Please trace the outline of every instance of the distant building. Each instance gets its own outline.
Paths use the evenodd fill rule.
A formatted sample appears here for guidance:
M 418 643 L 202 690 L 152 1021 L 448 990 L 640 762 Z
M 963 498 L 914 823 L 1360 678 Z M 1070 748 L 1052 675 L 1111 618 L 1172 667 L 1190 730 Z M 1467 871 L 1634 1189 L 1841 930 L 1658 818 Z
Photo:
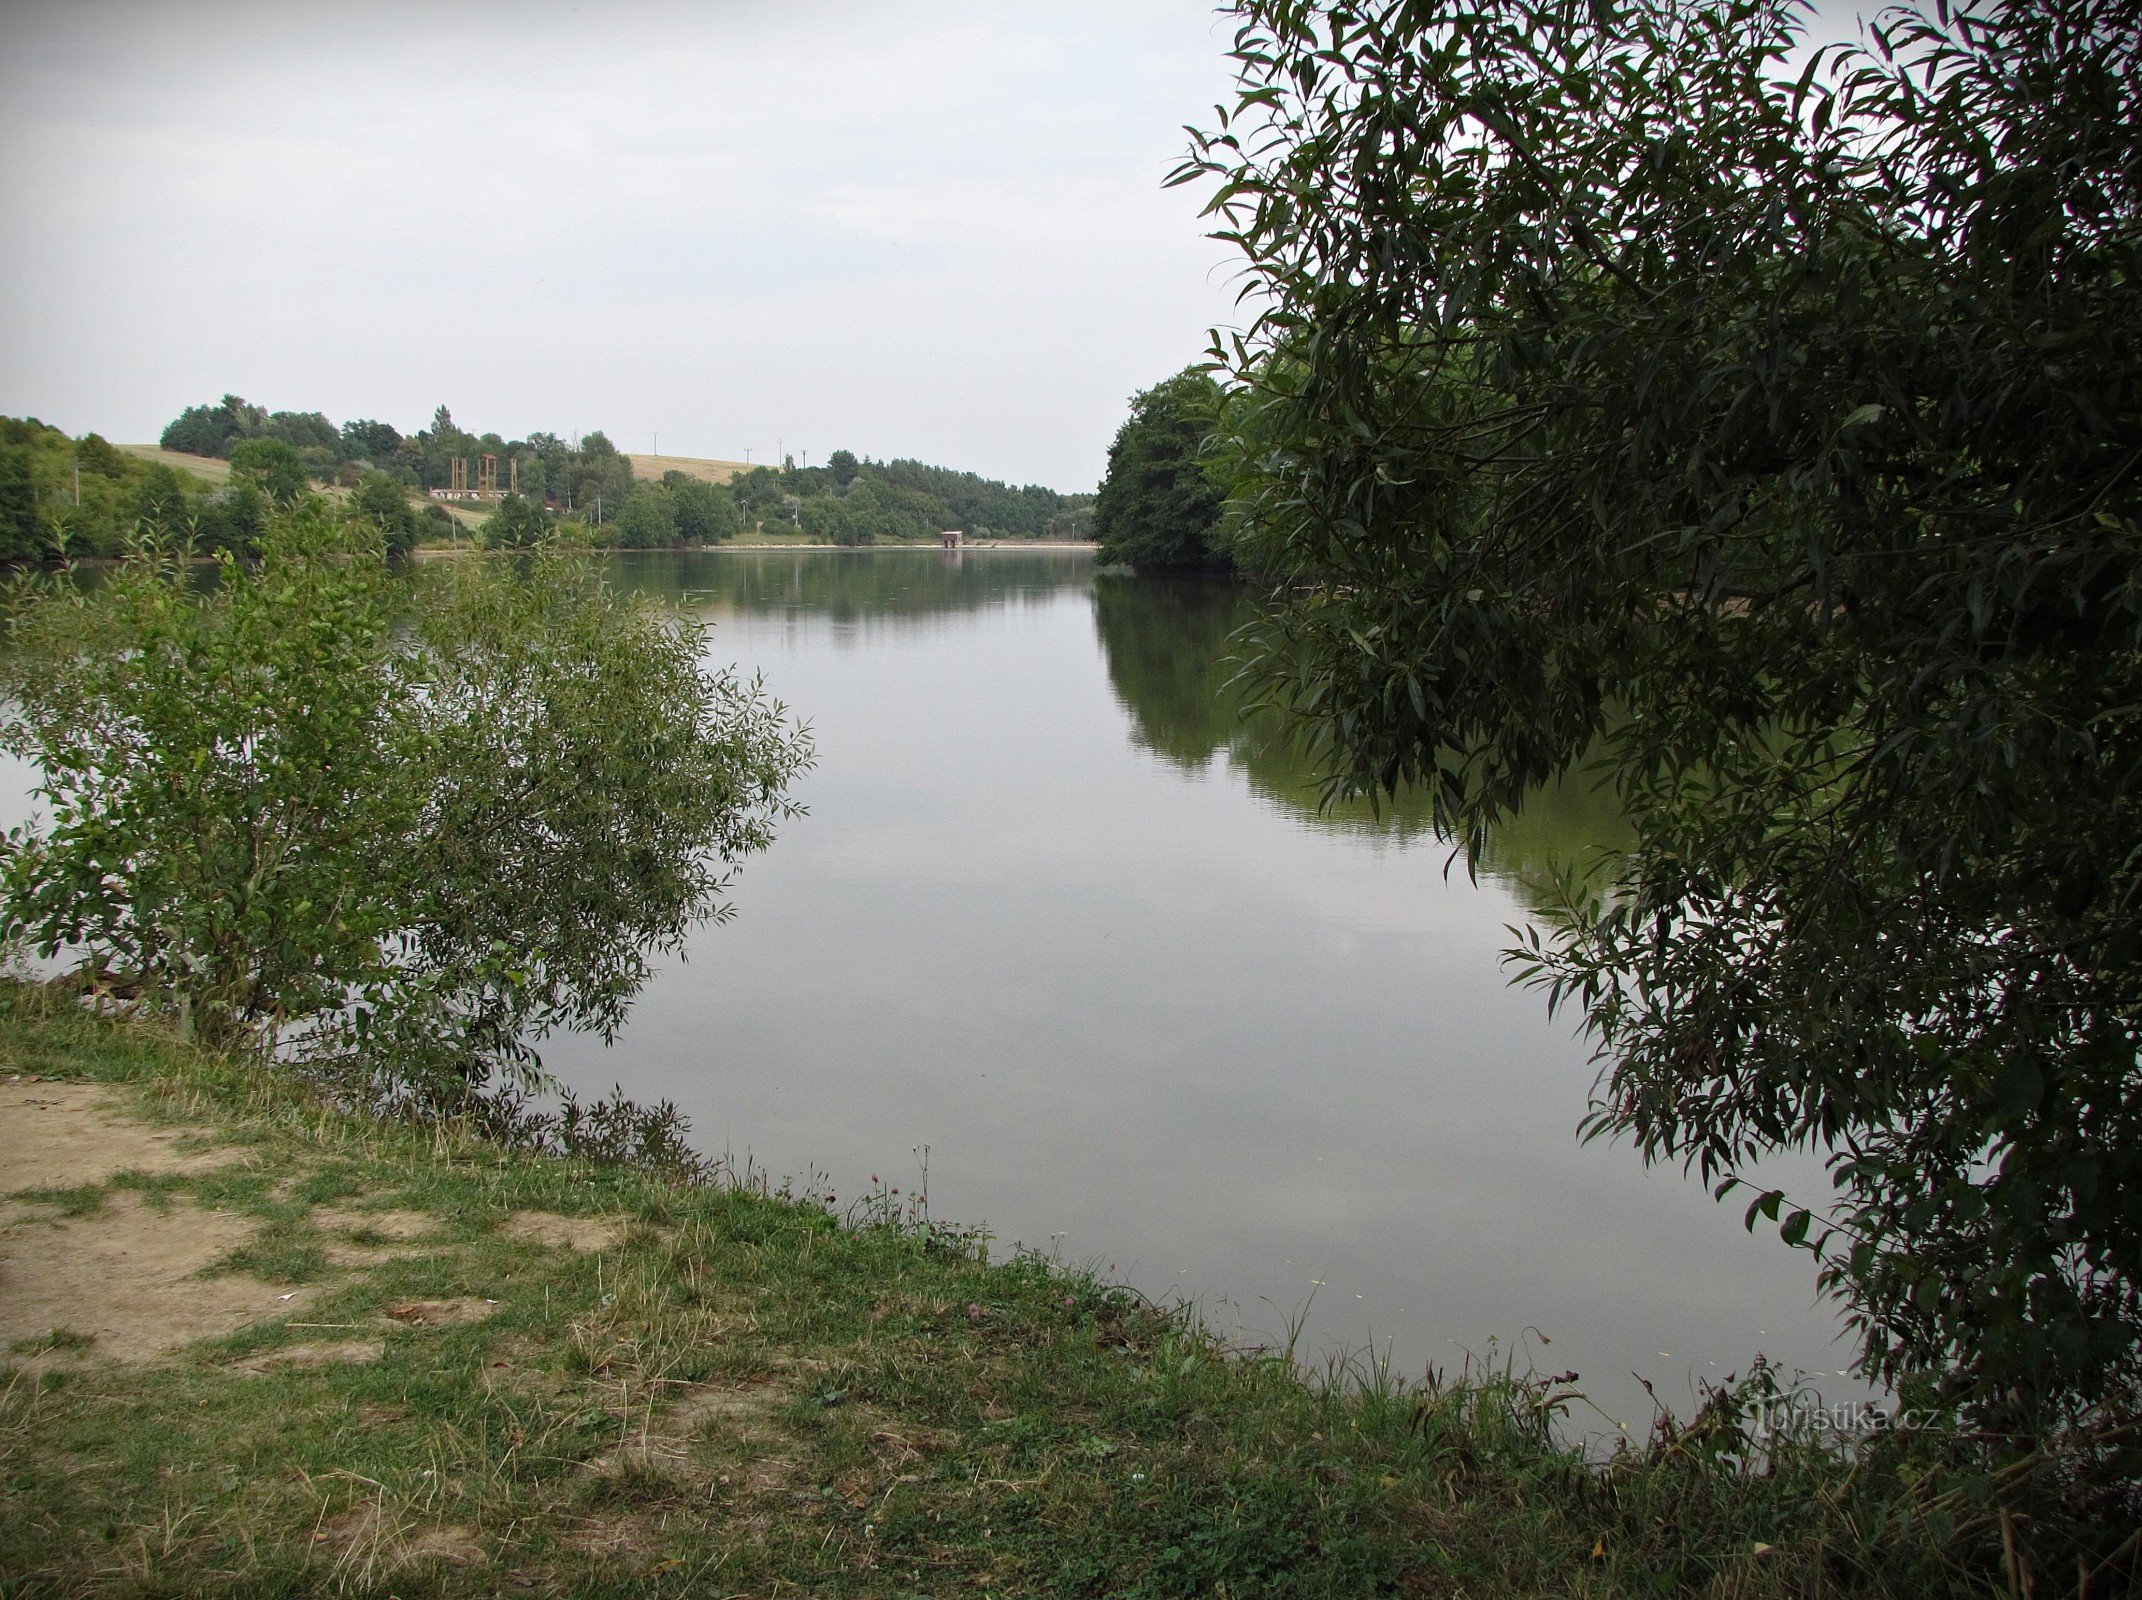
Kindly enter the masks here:
M 507 493 L 518 493 L 518 456 L 507 461 L 507 485 L 501 489 L 498 482 L 499 457 L 487 453 L 478 458 L 453 457 L 449 462 L 450 484 L 445 488 L 433 488 L 428 491 L 431 499 L 442 501 L 490 503 L 502 500 Z M 476 467 L 472 486 L 470 468 L 472 459 Z
M 957 549 L 961 547 L 963 540 L 963 533 L 959 530 L 946 530 L 940 533 L 941 547 L 947 549 Z

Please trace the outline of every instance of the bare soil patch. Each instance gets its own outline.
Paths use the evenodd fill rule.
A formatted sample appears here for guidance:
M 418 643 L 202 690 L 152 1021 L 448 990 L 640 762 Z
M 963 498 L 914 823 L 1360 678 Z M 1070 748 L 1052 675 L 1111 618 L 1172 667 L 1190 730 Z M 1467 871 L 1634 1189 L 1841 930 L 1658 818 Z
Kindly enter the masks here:
M 749 1444 L 766 1444 L 782 1437 L 770 1418 L 787 1394 L 775 1385 L 762 1384 L 739 1387 L 695 1386 L 668 1403 L 640 1416 L 620 1443 L 589 1462 L 591 1469 L 602 1473 L 634 1468 L 695 1481 L 712 1475 L 694 1462 L 693 1445 L 703 1433 L 718 1433 Z
M 316 1289 L 289 1290 L 240 1273 L 203 1276 L 206 1268 L 250 1239 L 254 1225 L 244 1218 L 179 1202 L 161 1210 L 130 1194 L 122 1194 L 93 1215 L 65 1219 L 33 1208 L 15 1207 L 0 1226 L 0 1343 L 41 1337 L 59 1328 L 91 1337 L 93 1353 L 125 1364 L 151 1361 L 198 1339 L 226 1336 L 245 1325 L 301 1310 Z
M 657 1562 L 670 1546 L 670 1509 L 595 1513 L 579 1519 L 566 1539 L 570 1549 L 601 1558 L 606 1563 L 626 1563 L 644 1568 Z
M 162 1174 L 199 1172 L 231 1160 L 230 1149 L 197 1149 L 200 1136 L 179 1130 L 156 1127 L 122 1111 L 110 1092 L 96 1085 L 18 1081 L 0 1083 L 0 1194 L 35 1188 L 66 1188 L 103 1183 L 124 1172 Z
M 499 1228 L 499 1233 L 506 1238 L 548 1246 L 590 1252 L 614 1248 L 627 1226 L 622 1219 L 574 1217 L 550 1212 L 529 1211 L 513 1213 Z
M 493 1301 L 472 1297 L 458 1297 L 444 1300 L 403 1302 L 385 1307 L 386 1316 L 406 1326 L 419 1327 L 458 1326 L 483 1321 L 498 1309 Z
M 358 1268 L 422 1253 L 422 1246 L 436 1241 L 439 1233 L 436 1219 L 419 1212 L 400 1210 L 366 1210 L 353 1207 L 321 1207 L 310 1213 L 313 1224 L 327 1235 L 323 1250 L 329 1261 L 340 1268 Z
M 260 1373 L 278 1369 L 310 1370 L 339 1365 L 364 1365 L 379 1360 L 384 1353 L 384 1340 L 370 1339 L 292 1345 L 254 1355 L 232 1364 L 235 1370 L 250 1373 Z
M 347 1207 L 320 1207 L 310 1213 L 315 1226 L 327 1231 L 358 1236 L 374 1235 L 385 1240 L 403 1242 L 423 1239 L 436 1234 L 439 1228 L 436 1219 L 424 1213 L 405 1210 L 370 1210 Z
M 314 1543 L 333 1553 L 335 1574 L 345 1583 L 363 1586 L 415 1567 L 433 1563 L 463 1567 L 484 1565 L 488 1558 L 480 1540 L 468 1529 L 451 1525 L 405 1522 L 379 1503 L 368 1503 L 323 1522 L 313 1534 Z

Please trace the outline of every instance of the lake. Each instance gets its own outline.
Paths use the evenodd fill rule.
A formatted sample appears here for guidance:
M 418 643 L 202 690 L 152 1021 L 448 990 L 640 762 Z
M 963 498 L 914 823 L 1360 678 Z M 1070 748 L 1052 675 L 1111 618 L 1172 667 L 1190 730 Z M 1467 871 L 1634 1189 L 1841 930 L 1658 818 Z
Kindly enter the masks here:
M 1193 1299 L 1214 1327 L 1273 1342 L 1307 1311 L 1302 1357 L 1373 1350 L 1405 1375 L 1475 1357 L 1575 1370 L 1601 1411 L 1641 1433 L 1652 1414 L 1636 1373 L 1675 1406 L 1761 1352 L 1846 1395 L 1838 1315 L 1814 1298 L 1814 1266 L 1674 1170 L 1647 1170 L 1627 1147 L 1576 1141 L 1595 1071 L 1585 1046 L 1500 964 L 1549 859 L 1615 840 L 1613 811 L 1574 789 L 1547 797 L 1504 833 L 1478 883 L 1411 814 L 1319 813 L 1313 777 L 1234 714 L 1225 643 L 1248 601 L 1229 585 L 1102 576 L 1084 551 L 904 550 L 642 553 L 613 557 L 618 582 L 671 599 L 711 622 L 714 659 L 756 671 L 815 730 L 820 760 L 798 794 L 810 808 L 736 883 L 737 921 L 704 931 L 653 979 L 616 1044 L 572 1036 L 545 1042 L 545 1063 L 579 1090 L 675 1100 L 705 1147 L 853 1200 L 872 1183 L 913 1187 L 925 1147 L 932 1214 L 1103 1268 L 1153 1296 Z M 1770 1172 L 1811 1198 L 1822 1190 L 1819 1164 L 1797 1159 Z

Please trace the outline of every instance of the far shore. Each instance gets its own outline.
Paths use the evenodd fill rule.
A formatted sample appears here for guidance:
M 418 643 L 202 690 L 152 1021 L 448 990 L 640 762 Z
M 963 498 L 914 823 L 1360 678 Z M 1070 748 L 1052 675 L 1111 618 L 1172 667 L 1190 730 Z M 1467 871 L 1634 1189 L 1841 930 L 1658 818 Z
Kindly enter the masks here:
M 728 551 L 843 551 L 853 553 L 892 551 L 925 551 L 946 552 L 947 547 L 934 543 L 918 541 L 888 542 L 857 546 L 795 541 L 727 541 L 715 544 L 639 547 L 588 546 L 596 553 L 651 553 L 657 551 L 723 552 Z M 950 552 L 1043 550 L 1093 552 L 1099 548 L 1095 541 L 1005 540 L 965 543 Z M 415 559 L 505 553 L 511 552 L 485 549 L 473 543 L 424 544 L 409 553 Z

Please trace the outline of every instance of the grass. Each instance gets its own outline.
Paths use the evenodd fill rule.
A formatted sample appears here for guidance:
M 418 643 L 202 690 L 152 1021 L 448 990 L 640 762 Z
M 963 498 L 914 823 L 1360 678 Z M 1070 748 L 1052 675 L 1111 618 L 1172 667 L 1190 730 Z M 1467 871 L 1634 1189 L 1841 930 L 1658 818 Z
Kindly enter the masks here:
M 631 463 L 636 480 L 658 482 L 667 471 L 678 471 L 705 482 L 722 485 L 750 470 L 752 464 L 716 458 L 697 458 L 629 452 L 626 457 Z
M 117 447 L 126 453 L 147 462 L 170 466 L 220 487 L 231 479 L 231 468 L 228 460 L 168 450 L 150 444 L 127 444 Z
M 1549 1381 L 1502 1371 L 1413 1386 L 1356 1366 L 1305 1378 L 1281 1353 L 1225 1349 L 1189 1319 L 1087 1274 L 1030 1257 L 987 1265 L 968 1235 L 927 1225 L 907 1198 L 881 1193 L 849 1215 L 737 1182 L 683 1189 L 642 1171 L 505 1150 L 462 1129 L 347 1117 L 281 1076 L 182 1050 L 151 1027 L 93 1019 L 36 991 L 0 991 L 0 1071 L 112 1083 L 151 1117 L 210 1130 L 243 1150 L 242 1164 L 111 1184 L 252 1218 L 255 1242 L 218 1268 L 315 1286 L 303 1310 L 137 1368 L 102 1361 L 62 1328 L 0 1358 L 0 1597 L 99 1595 L 1081 1596 L 1142 1597 L 2004 1595 L 2026 1591 L 2004 1548 L 1992 1480 L 1906 1439 L 1848 1452 L 1796 1439 L 1754 1455 L 1729 1403 L 1603 1463 L 1567 1443 L 1556 1423 L 1569 1397 Z M 2037 1595 L 2078 1593 L 2075 1556 L 2010 1514 Z M 604 1219 L 601 1247 L 574 1250 L 530 1223 Z M 2131 1566 L 2083 1579 L 2094 1600 L 2134 1592 Z

